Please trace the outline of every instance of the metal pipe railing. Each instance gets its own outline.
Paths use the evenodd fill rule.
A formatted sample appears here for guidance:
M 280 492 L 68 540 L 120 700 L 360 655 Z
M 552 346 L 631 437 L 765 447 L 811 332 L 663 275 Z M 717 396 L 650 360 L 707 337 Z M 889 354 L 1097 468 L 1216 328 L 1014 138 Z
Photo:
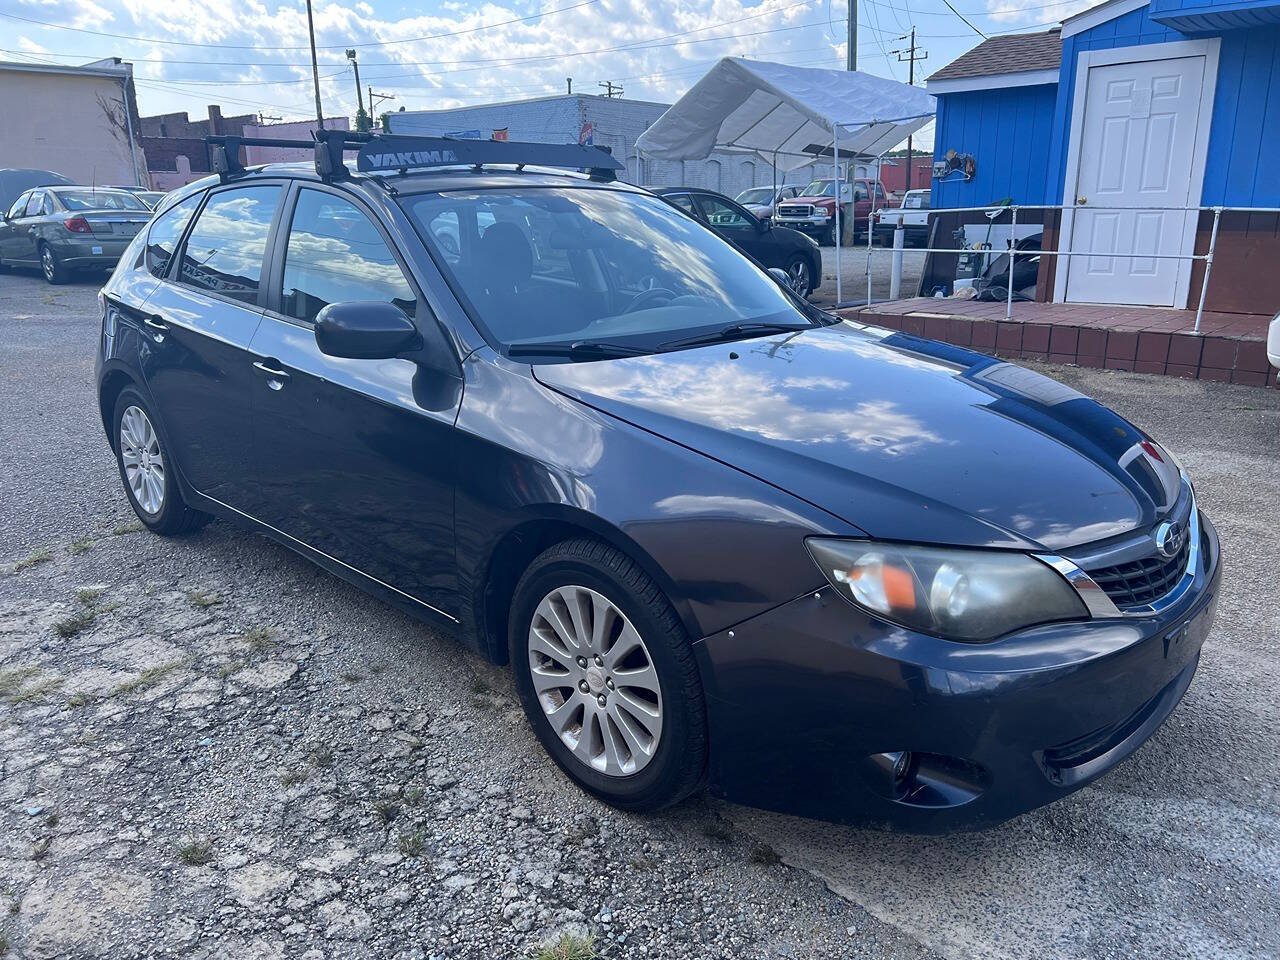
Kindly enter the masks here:
M 998 224 L 1006 212 L 1009 216 L 1010 244 L 1007 252 L 1010 256 L 1009 277 L 1006 293 L 1006 319 L 1012 319 L 1013 305 L 1013 268 L 1018 256 L 1085 257 L 1103 257 L 1136 260 L 1170 260 L 1203 261 L 1205 265 L 1195 317 L 1194 332 L 1198 334 L 1200 330 L 1222 213 L 1280 214 L 1280 207 L 1190 206 L 1146 207 L 1075 204 L 1048 205 L 1010 204 L 955 208 L 940 208 L 930 213 L 985 213 L 993 225 Z M 1042 250 L 1019 253 L 1016 249 L 1019 211 L 1073 211 L 1082 209 L 1096 211 L 1136 211 L 1205 212 L 1212 211 L 1214 215 L 1207 252 L 1203 254 L 1121 253 L 1114 251 Z M 876 209 L 872 206 L 867 223 L 867 259 L 866 263 L 867 303 L 872 301 L 872 280 L 871 263 L 875 224 L 903 211 L 902 207 Z M 957 255 L 967 252 L 963 247 L 917 248 L 920 253 L 943 253 Z M 894 258 L 902 256 L 900 246 L 895 241 Z M 902 229 L 900 220 L 897 229 Z

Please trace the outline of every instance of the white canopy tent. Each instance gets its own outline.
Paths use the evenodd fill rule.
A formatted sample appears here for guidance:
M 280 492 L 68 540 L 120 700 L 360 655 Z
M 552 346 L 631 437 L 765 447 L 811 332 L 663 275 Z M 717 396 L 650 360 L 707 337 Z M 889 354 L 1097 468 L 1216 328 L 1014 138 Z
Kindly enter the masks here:
M 860 72 L 809 68 L 735 58 L 723 58 L 636 140 L 636 149 L 643 157 L 671 160 L 705 159 L 715 150 L 748 153 L 772 164 L 776 169 L 791 170 L 830 155 L 837 170 L 841 155 L 879 157 L 934 119 L 935 98 L 914 86 Z M 837 301 L 841 299 L 839 202 L 836 206 Z

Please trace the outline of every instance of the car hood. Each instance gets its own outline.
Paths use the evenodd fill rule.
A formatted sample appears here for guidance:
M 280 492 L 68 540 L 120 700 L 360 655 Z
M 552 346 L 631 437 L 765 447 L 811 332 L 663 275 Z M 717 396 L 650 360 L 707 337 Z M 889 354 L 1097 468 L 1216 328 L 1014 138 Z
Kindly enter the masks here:
M 1039 373 L 966 350 L 911 336 L 843 322 L 802 332 L 636 358 L 536 366 L 533 374 L 542 383 L 577 400 L 755 476 L 850 523 L 872 537 L 938 543 L 1056 550 L 1121 534 L 1153 522 L 1176 501 L 1181 478 L 1173 459 L 1131 424 L 1098 403 Z
M 789 200 L 781 201 L 781 203 L 829 204 L 834 205 L 834 198 L 823 195 L 817 195 L 815 196 L 799 196 Z

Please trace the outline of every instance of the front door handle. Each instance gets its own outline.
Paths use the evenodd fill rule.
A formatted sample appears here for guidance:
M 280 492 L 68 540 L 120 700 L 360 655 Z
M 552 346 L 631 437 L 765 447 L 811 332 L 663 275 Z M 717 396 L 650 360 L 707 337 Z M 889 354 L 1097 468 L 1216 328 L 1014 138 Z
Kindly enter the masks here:
M 284 370 L 273 368 L 268 362 L 258 361 L 254 361 L 253 366 L 260 374 L 268 379 L 268 386 L 273 390 L 280 390 L 286 381 L 290 378 L 290 374 Z
M 158 318 L 144 315 L 141 321 L 151 330 L 153 339 L 157 343 L 162 343 L 169 329 L 168 325 L 159 320 Z

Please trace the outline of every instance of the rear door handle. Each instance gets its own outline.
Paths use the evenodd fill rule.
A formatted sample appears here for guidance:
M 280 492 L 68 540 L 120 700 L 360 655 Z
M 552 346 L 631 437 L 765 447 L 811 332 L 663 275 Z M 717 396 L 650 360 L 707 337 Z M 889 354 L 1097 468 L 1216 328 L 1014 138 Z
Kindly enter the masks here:
M 152 331 L 152 337 L 156 343 L 161 343 L 169 329 L 168 325 L 164 323 L 155 317 L 143 315 L 141 319 L 144 324 Z
M 268 362 L 260 361 L 254 361 L 253 366 L 260 374 L 268 379 L 268 386 L 274 390 L 280 390 L 283 386 L 290 378 L 290 374 L 283 370 L 272 367 Z

